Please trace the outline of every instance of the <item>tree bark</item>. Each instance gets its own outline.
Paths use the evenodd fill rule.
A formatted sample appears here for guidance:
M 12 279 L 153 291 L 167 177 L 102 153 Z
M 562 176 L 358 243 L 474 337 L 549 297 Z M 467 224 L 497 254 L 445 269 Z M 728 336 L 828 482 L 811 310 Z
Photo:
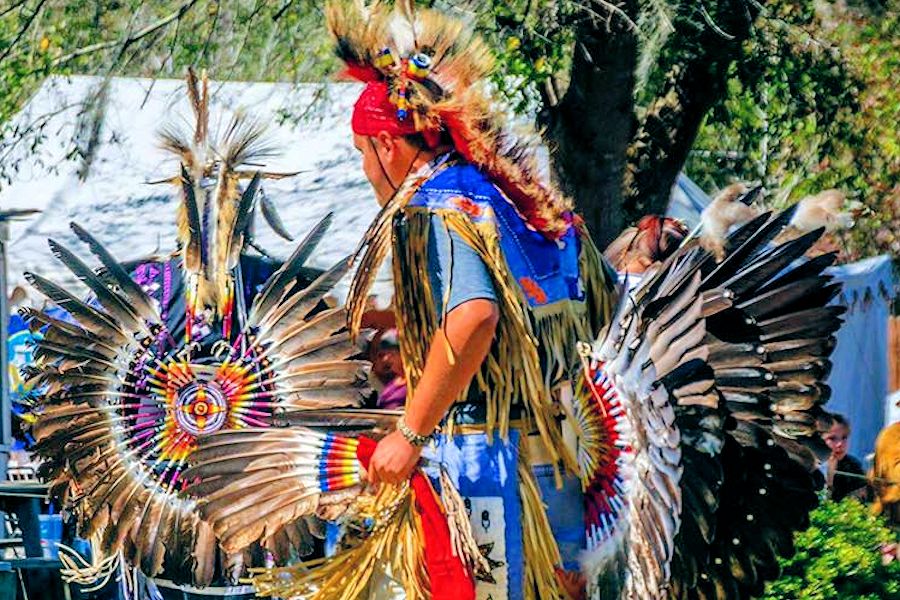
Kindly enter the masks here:
M 612 13 L 605 19 L 595 16 L 585 19 L 576 26 L 576 37 L 569 86 L 559 103 L 554 106 L 547 105 L 542 117 L 557 177 L 564 191 L 574 199 L 577 209 L 585 219 L 596 243 L 602 248 L 615 238 L 625 225 L 622 184 L 626 166 L 626 151 L 635 129 L 634 106 L 634 72 L 637 60 L 637 37 L 632 25 L 624 15 L 635 21 L 638 9 L 637 0 L 628 0 L 619 5 L 624 14 Z
M 624 212 L 630 221 L 646 214 L 662 214 L 666 209 L 673 185 L 686 160 L 707 112 L 725 95 L 729 68 L 741 55 L 743 43 L 748 39 L 759 10 L 759 3 L 742 0 L 720 0 L 716 4 L 704 0 L 676 22 L 676 29 L 662 54 L 677 57 L 678 63 L 670 67 L 660 94 L 650 106 L 628 150 L 628 162 L 624 180 L 625 197 Z M 715 4 L 711 15 L 704 7 L 709 4 Z

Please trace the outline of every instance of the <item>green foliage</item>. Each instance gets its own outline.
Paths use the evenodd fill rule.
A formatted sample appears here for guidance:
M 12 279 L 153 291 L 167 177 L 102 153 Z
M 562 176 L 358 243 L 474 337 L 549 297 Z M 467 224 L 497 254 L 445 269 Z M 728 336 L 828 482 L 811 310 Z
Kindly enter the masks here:
M 571 23 L 574 3 L 556 2 L 537 3 L 530 0 L 513 0 L 509 2 L 484 3 L 491 9 L 478 12 L 478 25 L 480 30 L 493 41 L 498 63 L 501 67 L 494 78 L 497 88 L 518 113 L 534 112 L 540 107 L 542 87 L 555 75 L 567 73 L 571 60 L 571 50 L 574 39 Z
M 782 570 L 781 578 L 769 584 L 762 600 L 900 600 L 900 562 L 896 561 L 884 566 L 879 546 L 894 540 L 894 535 L 881 520 L 871 515 L 866 507 L 854 499 L 846 499 L 839 503 L 825 501 L 810 514 L 811 525 L 808 529 L 795 535 L 796 553 L 789 559 L 780 559 Z
M 746 59 L 733 66 L 728 95 L 709 113 L 685 169 L 706 190 L 718 189 L 733 180 L 760 181 L 773 193 L 772 202 L 779 207 L 824 189 L 837 188 L 865 204 L 870 211 L 843 240 L 847 259 L 883 253 L 900 254 L 900 90 L 896 84 L 900 58 L 900 10 L 894 5 L 870 14 L 830 4 L 781 0 L 769 6 L 746 46 Z
M 900 254 L 900 50 L 900 2 L 896 0 L 775 0 L 767 2 L 745 47 L 745 58 L 732 66 L 727 93 L 707 116 L 685 168 L 703 188 L 711 191 L 737 179 L 764 182 L 778 205 L 833 186 L 864 202 L 871 211 L 844 241 L 849 259 L 884 252 Z M 30 131 L 10 131 L 10 120 L 48 75 L 82 74 L 180 78 L 188 65 L 209 69 L 215 79 L 265 81 L 324 81 L 336 68 L 322 13 L 324 2 L 243 0 L 8 0 L 0 5 L 0 140 L 0 182 L 17 166 L 8 160 L 10 143 L 40 144 L 42 119 L 26 125 Z M 577 36 L 634 35 L 639 47 L 633 110 L 637 123 L 659 93 L 666 78 L 689 58 L 710 52 L 696 32 L 718 30 L 725 40 L 730 33 L 718 28 L 734 5 L 723 0 L 630 0 L 623 2 L 575 0 L 419 0 L 418 5 L 432 5 L 472 20 L 497 51 L 496 88 L 517 111 L 541 117 L 566 92 Z M 102 89 L 95 98 L 81 109 L 87 146 L 75 144 L 71 156 L 83 156 L 91 150 L 91 120 L 103 115 Z M 283 107 L 281 119 L 300 119 L 316 114 L 308 104 Z M 585 99 L 584 113 L 602 111 Z
M 181 78 L 188 65 L 213 70 L 219 79 L 266 81 L 320 80 L 335 67 L 320 3 L 205 0 L 163 0 L 151 2 L 144 0 L 12 0 L 13 8 L 0 11 L 0 91 L 0 123 L 10 117 L 48 74 L 81 73 Z
M 12 0 L 0 3 L 0 140 L 0 180 L 10 177 L 18 165 L 6 160 L 13 145 L 25 142 L 31 146 L 41 143 L 46 119 L 39 118 L 13 132 L 9 119 L 23 106 L 48 75 L 89 74 L 105 77 L 122 75 L 155 78 L 182 78 L 188 65 L 207 70 L 217 79 L 263 81 L 323 81 L 336 67 L 320 2 L 248 0 Z M 98 89 L 96 101 L 79 107 L 85 130 L 91 130 L 91 120 L 103 116 L 103 89 Z M 306 105 L 288 108 L 290 117 L 310 113 Z M 78 157 L 85 152 L 76 142 L 69 156 Z

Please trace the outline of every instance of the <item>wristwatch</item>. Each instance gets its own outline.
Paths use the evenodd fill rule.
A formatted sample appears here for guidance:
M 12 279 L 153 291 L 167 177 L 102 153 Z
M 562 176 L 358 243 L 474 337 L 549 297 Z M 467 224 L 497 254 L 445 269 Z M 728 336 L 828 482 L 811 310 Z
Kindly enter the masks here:
M 397 423 L 397 428 L 406 441 L 415 447 L 423 447 L 430 442 L 434 434 L 422 435 L 415 432 L 408 426 L 405 420 L 405 416 L 401 416 Z

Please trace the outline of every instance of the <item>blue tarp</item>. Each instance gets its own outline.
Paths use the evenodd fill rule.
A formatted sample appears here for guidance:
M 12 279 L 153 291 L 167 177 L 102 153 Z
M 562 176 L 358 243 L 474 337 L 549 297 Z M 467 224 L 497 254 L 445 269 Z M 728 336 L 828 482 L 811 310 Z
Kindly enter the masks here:
M 851 424 L 850 453 L 861 459 L 873 451 L 875 438 L 885 423 L 886 404 L 889 392 L 888 369 L 888 322 L 891 298 L 894 294 L 891 257 L 880 256 L 829 269 L 835 280 L 843 284 L 842 292 L 834 301 L 847 308 L 843 325 L 837 334 L 837 345 L 832 356 L 833 369 L 827 383 L 832 387 L 832 396 L 825 409 L 845 415 Z

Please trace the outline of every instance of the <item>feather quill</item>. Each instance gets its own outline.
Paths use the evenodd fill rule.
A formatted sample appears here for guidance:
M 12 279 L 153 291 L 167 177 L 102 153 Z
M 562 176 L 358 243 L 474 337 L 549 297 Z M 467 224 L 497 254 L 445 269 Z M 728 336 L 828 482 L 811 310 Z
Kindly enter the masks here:
M 26 272 L 24 276 L 31 285 L 77 319 L 81 325 L 100 337 L 116 343 L 123 343 L 127 338 L 118 323 L 114 322 L 111 317 L 84 303 L 69 292 L 56 284 L 37 274 Z
M 267 315 L 295 282 L 301 268 L 324 236 L 333 219 L 333 213 L 329 213 L 317 224 L 313 228 L 282 267 L 271 276 L 257 297 L 252 306 L 248 318 L 249 323 L 258 322 L 257 318 Z
M 260 204 L 263 216 L 266 222 L 273 231 L 282 238 L 290 242 L 295 240 L 285 226 L 279 214 L 277 209 L 268 196 L 263 195 L 261 199 Z
M 141 318 L 128 303 L 107 287 L 106 283 L 89 267 L 68 249 L 54 240 L 49 238 L 48 243 L 53 254 L 81 281 L 93 292 L 104 309 L 123 326 L 128 328 L 131 332 L 138 331 L 150 335 L 149 330 Z

